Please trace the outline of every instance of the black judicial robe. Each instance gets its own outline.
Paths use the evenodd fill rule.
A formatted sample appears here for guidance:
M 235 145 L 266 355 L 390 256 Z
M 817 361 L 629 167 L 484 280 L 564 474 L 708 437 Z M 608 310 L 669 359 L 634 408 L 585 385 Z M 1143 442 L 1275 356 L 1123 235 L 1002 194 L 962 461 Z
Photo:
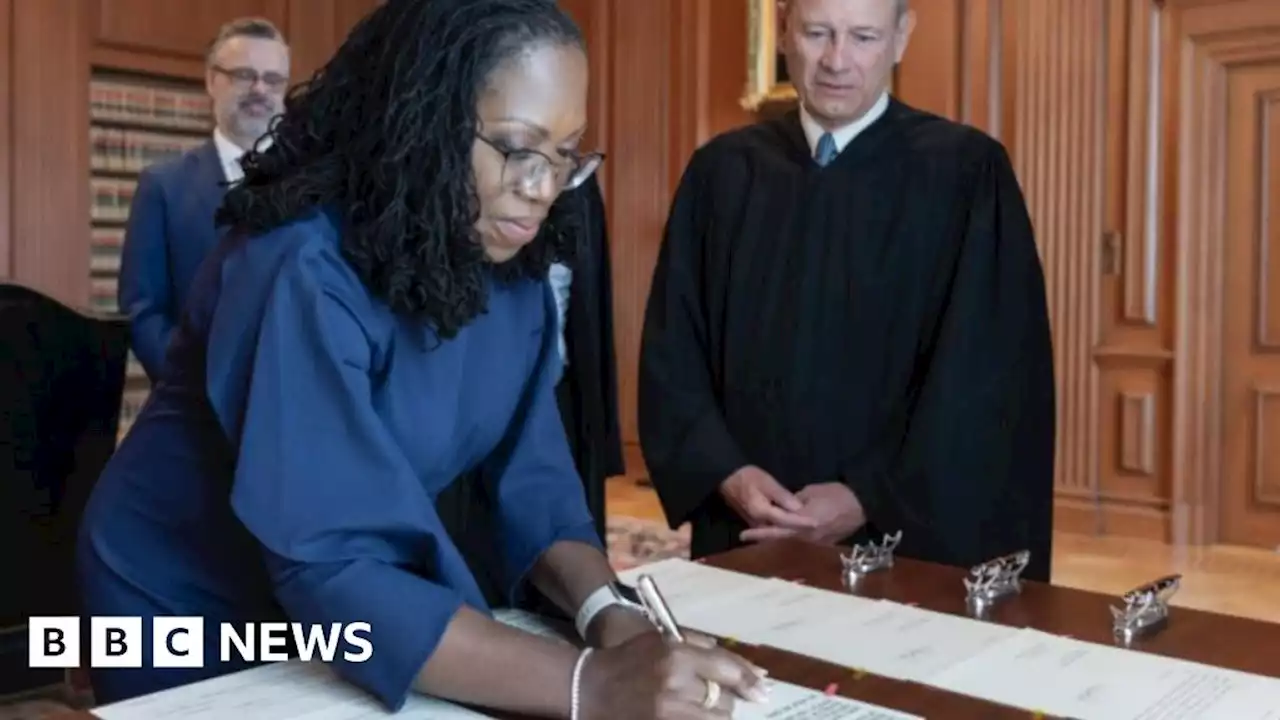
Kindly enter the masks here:
M 579 203 L 581 243 L 571 267 L 573 274 L 566 319 L 565 337 L 568 362 L 557 392 L 562 420 L 598 534 L 604 539 L 606 532 L 605 494 L 607 478 L 625 473 L 620 431 L 613 321 L 611 272 L 605 208 L 597 178 L 593 176 L 567 199 Z M 501 577 L 492 500 L 478 471 L 464 475 L 440 495 L 436 503 L 438 514 L 466 559 L 491 606 L 506 604 L 505 579 Z
M 826 168 L 814 163 L 796 112 L 722 135 L 696 151 L 677 190 L 653 278 L 642 335 L 638 399 L 640 442 L 651 478 L 672 528 L 691 521 L 694 558 L 732 549 L 745 525 L 716 492 L 720 482 L 745 464 L 760 466 L 793 491 L 819 482 L 846 482 L 864 505 L 869 524 L 852 541 L 902 529 L 901 555 L 965 567 L 1020 548 L 1033 553 L 1024 578 L 1048 580 L 1050 569 L 1055 418 L 1052 349 L 1043 275 L 1023 195 L 1003 146 L 983 133 L 895 101 Z
M 572 266 L 573 274 L 565 332 L 568 362 L 562 382 L 562 414 L 578 469 L 586 486 L 588 506 L 596 517 L 597 527 L 603 539 L 606 530 L 605 485 L 606 478 L 625 474 L 619 418 L 620 414 L 617 387 L 617 364 L 614 340 L 612 281 L 606 210 L 598 182 L 594 174 L 576 193 L 581 208 L 583 245 Z

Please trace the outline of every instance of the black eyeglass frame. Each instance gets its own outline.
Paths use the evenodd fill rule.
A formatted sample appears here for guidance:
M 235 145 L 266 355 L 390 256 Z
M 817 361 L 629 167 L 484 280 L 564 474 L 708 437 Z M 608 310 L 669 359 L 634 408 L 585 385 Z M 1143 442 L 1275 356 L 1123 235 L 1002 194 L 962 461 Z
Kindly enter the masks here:
M 276 90 L 282 89 L 288 86 L 290 77 L 269 71 L 261 73 L 254 69 L 246 67 L 228 68 L 214 63 L 210 69 L 225 76 L 239 87 L 251 87 L 260 81 L 269 88 Z
M 579 154 L 566 165 L 563 161 L 558 161 L 537 150 L 524 148 L 506 150 L 495 141 L 477 132 L 476 138 L 497 152 L 503 159 L 503 169 L 502 182 L 506 182 L 508 169 L 514 166 L 518 168 L 522 159 L 540 161 L 531 168 L 517 172 L 516 181 L 527 186 L 536 184 L 546 172 L 551 172 L 562 190 L 572 190 L 582 186 L 599 168 L 606 158 L 606 153 L 595 151 Z M 556 172 L 567 168 L 568 172 L 563 181 Z

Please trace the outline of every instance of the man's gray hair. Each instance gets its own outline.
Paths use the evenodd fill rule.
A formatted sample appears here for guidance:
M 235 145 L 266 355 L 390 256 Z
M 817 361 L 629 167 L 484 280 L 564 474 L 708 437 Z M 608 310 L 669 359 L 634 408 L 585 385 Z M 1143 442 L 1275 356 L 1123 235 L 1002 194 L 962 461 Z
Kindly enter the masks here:
M 896 18 L 900 20 L 909 11 L 909 0 L 894 0 L 895 14 Z M 789 0 L 778 0 L 780 15 L 785 15 L 790 5 Z
M 206 63 L 212 66 L 214 56 L 227 41 L 237 37 L 244 37 L 268 40 L 276 40 L 282 43 L 286 42 L 284 36 L 274 24 L 265 18 L 255 17 L 244 17 L 232 20 L 222 25 L 214 39 L 210 43 L 206 53 Z M 897 0 L 901 2 L 906 0 Z

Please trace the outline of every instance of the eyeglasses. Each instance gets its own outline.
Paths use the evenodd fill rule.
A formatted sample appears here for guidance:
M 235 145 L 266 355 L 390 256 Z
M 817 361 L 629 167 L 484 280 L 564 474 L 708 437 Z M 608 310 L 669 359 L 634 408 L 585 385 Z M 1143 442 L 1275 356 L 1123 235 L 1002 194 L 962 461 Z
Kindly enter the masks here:
M 237 68 L 227 68 L 217 65 L 212 65 L 213 70 L 228 77 L 235 86 L 243 88 L 253 87 L 259 80 L 271 90 L 279 90 L 287 86 L 289 80 L 287 76 L 274 72 L 269 72 L 260 73 L 252 68 L 243 67 Z
M 555 160 L 536 150 L 528 149 L 513 149 L 505 147 L 500 143 L 477 133 L 477 138 L 501 155 L 504 161 L 502 182 L 506 182 L 508 178 L 512 178 L 526 188 L 534 187 L 543 180 L 547 173 L 552 173 L 557 185 L 563 190 L 572 190 L 582 185 L 599 167 L 605 158 L 604 153 L 596 152 L 577 154 L 564 160 Z

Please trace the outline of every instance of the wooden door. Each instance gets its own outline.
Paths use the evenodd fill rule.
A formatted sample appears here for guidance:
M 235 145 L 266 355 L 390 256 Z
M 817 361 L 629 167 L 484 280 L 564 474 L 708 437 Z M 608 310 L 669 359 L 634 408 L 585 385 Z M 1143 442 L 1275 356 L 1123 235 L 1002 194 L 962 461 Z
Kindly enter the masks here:
M 1168 25 L 1166 56 L 1177 63 L 1164 80 L 1170 120 L 1165 137 L 1178 143 L 1169 167 L 1176 168 L 1176 198 L 1169 210 L 1176 258 L 1177 316 L 1175 375 L 1176 399 L 1172 471 L 1175 505 L 1175 542 L 1221 543 L 1280 548 L 1280 295 L 1280 91 L 1280 4 L 1274 0 L 1164 0 L 1173 14 Z
M 1223 371 L 1223 473 L 1221 538 L 1228 543 L 1280 548 L 1280 52 L 1269 61 L 1241 66 L 1230 71 L 1226 83 L 1225 201 L 1223 327 L 1222 333 Z M 1280 47 L 1280 31 L 1275 44 Z

